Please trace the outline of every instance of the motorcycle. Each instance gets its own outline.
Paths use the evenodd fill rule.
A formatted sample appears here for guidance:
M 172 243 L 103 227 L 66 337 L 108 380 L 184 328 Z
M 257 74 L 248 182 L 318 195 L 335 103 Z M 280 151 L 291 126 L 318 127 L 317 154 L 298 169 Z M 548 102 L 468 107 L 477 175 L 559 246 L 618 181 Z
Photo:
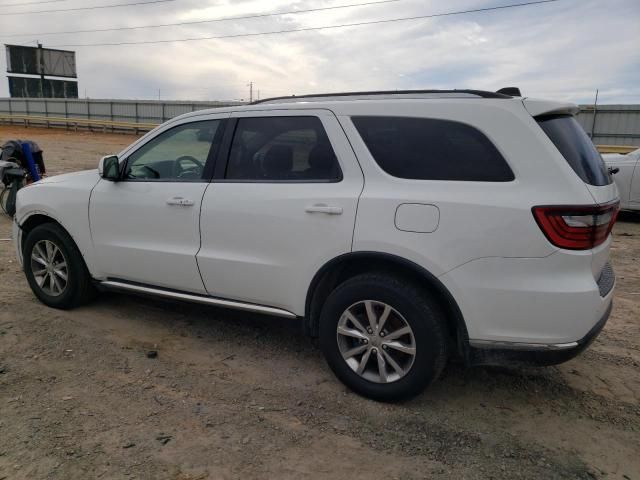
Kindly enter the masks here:
M 42 151 L 38 145 L 32 141 L 11 140 L 5 143 L 2 147 L 2 152 L 0 155 L 0 183 L 4 187 L 0 192 L 0 208 L 8 215 L 12 217 L 15 213 L 16 207 L 16 199 L 18 190 L 28 184 L 38 180 L 46 173 Z

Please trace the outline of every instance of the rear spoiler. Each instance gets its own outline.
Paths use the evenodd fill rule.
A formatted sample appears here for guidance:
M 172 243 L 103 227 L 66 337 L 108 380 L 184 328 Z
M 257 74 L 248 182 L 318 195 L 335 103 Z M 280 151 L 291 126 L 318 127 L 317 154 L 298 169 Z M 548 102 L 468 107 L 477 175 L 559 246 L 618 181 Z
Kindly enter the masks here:
M 556 115 L 560 114 L 571 115 L 575 115 L 579 112 L 579 108 L 577 105 L 570 103 L 524 98 L 522 101 L 525 108 L 534 118 L 541 115 Z
M 541 115 L 560 115 L 564 114 L 569 115 L 576 115 L 579 111 L 579 107 L 574 104 L 562 102 L 557 102 L 545 100 L 532 99 L 524 97 L 522 101 L 525 108 L 534 118 Z M 523 97 L 519 88 L 517 87 L 505 87 L 498 90 L 496 93 L 507 95 L 514 97 Z

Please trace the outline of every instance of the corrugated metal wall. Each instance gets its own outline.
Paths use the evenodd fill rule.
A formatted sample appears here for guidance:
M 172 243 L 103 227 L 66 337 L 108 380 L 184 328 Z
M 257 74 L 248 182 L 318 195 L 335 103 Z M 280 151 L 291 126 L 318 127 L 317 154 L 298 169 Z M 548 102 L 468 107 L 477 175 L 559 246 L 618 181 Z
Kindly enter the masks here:
M 1 98 L 0 103 L 0 113 L 38 116 L 78 118 L 143 123 L 162 123 L 167 120 L 181 114 L 203 109 L 239 105 L 239 102 L 217 102 L 149 101 L 94 99 L 39 99 Z
M 142 101 L 129 100 L 87 99 L 41 99 L 1 98 L 0 103 L 0 113 L 39 116 L 64 117 L 143 123 L 161 123 L 178 115 L 202 109 L 237 105 L 241 103 L 227 102 Z M 594 120 L 594 105 L 582 105 L 577 119 L 590 136 L 593 131 L 593 140 L 595 144 L 606 145 L 627 145 L 640 146 L 640 105 L 602 105 L 597 107 Z
M 600 145 L 619 145 L 640 146 L 640 105 L 604 105 L 598 106 L 595 110 L 595 124 L 594 121 L 594 109 L 593 105 L 581 105 L 581 113 L 576 117 L 587 133 L 591 136 L 594 143 Z

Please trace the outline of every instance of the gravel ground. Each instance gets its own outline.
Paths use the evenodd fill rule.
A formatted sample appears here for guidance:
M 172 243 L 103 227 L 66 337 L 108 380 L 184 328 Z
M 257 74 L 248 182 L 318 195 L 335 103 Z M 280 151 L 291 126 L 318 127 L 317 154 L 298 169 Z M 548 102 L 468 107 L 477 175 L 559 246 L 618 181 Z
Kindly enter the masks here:
M 614 311 L 609 323 L 590 349 L 572 361 L 556 367 L 499 369 L 448 367 L 440 381 L 417 399 L 397 405 L 378 404 L 350 393 L 330 373 L 314 343 L 302 336 L 296 322 L 196 306 L 111 294 L 70 312 L 48 309 L 34 298 L 14 257 L 9 218 L 0 218 L 0 463 L 0 479 L 142 478 L 147 479 L 307 478 L 417 478 L 517 478 L 640 479 L 640 216 L 623 215 L 615 228 L 612 255 L 618 279 Z M 0 140 L 29 137 L 42 145 L 50 174 L 95 167 L 100 156 L 118 151 L 137 137 L 0 126 Z M 147 358 L 148 350 L 157 350 L 157 358 Z

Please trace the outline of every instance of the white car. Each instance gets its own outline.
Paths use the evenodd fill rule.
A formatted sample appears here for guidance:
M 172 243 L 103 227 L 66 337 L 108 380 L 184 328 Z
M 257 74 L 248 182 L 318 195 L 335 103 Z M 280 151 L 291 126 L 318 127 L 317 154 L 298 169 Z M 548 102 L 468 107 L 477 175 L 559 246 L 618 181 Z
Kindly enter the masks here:
M 317 336 L 330 367 L 345 384 L 362 395 L 381 400 L 394 400 L 417 394 L 438 377 L 449 358 L 461 358 L 467 365 L 517 363 L 551 364 L 567 360 L 585 348 L 604 326 L 612 307 L 614 275 L 609 263 L 610 234 L 618 209 L 618 191 L 595 148 L 574 118 L 576 105 L 507 96 L 490 92 L 453 90 L 338 94 L 276 99 L 245 106 L 200 111 L 180 116 L 158 127 L 115 156 L 102 158 L 99 169 L 51 177 L 19 191 L 14 232 L 15 244 L 33 293 L 48 306 L 67 309 L 86 301 L 96 287 L 221 306 L 298 319 L 308 335 Z
M 620 209 L 640 211 L 640 148 L 625 155 L 617 154 L 603 154 L 602 156 L 606 165 L 610 170 L 615 172 L 613 177 L 618 188 L 620 196 Z

